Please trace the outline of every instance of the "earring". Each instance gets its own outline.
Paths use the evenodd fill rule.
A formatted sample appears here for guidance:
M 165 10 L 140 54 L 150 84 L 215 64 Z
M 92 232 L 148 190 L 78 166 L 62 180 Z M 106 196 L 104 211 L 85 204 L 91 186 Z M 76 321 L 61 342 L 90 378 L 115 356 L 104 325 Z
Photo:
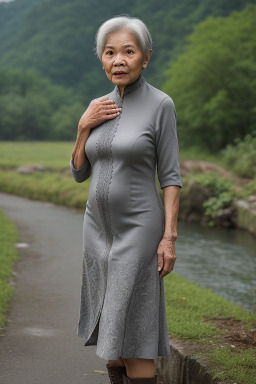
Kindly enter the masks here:
M 104 66 L 103 65 L 102 70 L 104 70 Z

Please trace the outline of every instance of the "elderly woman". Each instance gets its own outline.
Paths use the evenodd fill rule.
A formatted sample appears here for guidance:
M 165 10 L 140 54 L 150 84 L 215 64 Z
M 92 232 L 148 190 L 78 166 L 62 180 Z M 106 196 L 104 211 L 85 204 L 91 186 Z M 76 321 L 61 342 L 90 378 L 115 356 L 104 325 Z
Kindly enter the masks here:
M 175 246 L 179 200 L 179 191 L 181 187 L 175 109 L 173 101 L 168 95 L 148 84 L 141 73 L 146 68 L 152 53 L 152 41 L 150 33 L 144 23 L 137 18 L 123 17 L 116 17 L 106 21 L 99 29 L 96 37 L 97 53 L 108 78 L 115 86 L 113 91 L 106 96 L 93 100 L 79 121 L 77 139 L 72 155 L 71 166 L 74 178 L 78 182 L 82 182 L 91 176 L 90 187 L 84 218 L 83 272 L 80 315 L 78 334 L 85 339 L 85 345 L 97 345 L 96 355 L 106 360 L 111 383 L 116 384 L 127 383 L 156 383 L 154 358 L 170 354 L 164 298 L 163 277 L 172 271 L 176 259 Z M 160 186 L 163 190 L 163 203 L 155 183 L 156 165 Z

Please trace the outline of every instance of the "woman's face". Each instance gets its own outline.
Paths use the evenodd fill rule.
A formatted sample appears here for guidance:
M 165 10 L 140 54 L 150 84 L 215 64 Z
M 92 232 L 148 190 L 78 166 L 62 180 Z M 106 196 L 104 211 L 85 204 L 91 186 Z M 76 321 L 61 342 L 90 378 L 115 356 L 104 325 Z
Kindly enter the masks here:
M 102 63 L 108 78 L 111 82 L 120 87 L 121 95 L 123 95 L 124 88 L 129 84 L 134 82 L 139 76 L 141 74 L 142 68 L 146 68 L 152 53 L 152 51 L 145 57 L 135 35 L 130 31 L 126 29 L 122 29 L 109 35 L 106 40 L 106 44 L 102 56 Z

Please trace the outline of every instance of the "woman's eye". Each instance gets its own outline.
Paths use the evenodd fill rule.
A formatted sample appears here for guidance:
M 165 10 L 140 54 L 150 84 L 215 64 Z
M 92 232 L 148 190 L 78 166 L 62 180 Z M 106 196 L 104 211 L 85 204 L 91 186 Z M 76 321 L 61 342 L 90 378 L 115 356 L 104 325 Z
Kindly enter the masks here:
M 130 49 L 127 49 L 127 53 L 130 54 L 134 52 Z
M 112 55 L 113 53 L 113 51 L 107 51 L 106 54 L 108 55 Z

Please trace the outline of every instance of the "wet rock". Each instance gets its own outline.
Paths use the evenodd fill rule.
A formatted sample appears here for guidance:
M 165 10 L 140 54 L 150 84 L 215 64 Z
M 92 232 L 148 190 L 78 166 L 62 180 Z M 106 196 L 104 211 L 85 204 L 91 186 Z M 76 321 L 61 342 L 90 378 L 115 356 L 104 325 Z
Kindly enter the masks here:
M 39 171 L 39 172 L 43 172 L 47 170 L 46 169 L 43 165 L 39 164 L 28 164 L 30 165 L 25 165 L 17 168 L 16 172 L 22 174 L 32 174 Z
M 248 198 L 248 200 L 238 200 L 235 204 L 237 211 L 237 226 L 238 228 L 247 230 L 253 234 L 256 235 L 256 196 L 253 195 Z
M 224 209 L 219 212 L 215 218 L 215 221 L 216 225 L 228 228 L 236 228 L 237 226 L 237 208 L 235 204 L 232 204 L 231 206 Z

